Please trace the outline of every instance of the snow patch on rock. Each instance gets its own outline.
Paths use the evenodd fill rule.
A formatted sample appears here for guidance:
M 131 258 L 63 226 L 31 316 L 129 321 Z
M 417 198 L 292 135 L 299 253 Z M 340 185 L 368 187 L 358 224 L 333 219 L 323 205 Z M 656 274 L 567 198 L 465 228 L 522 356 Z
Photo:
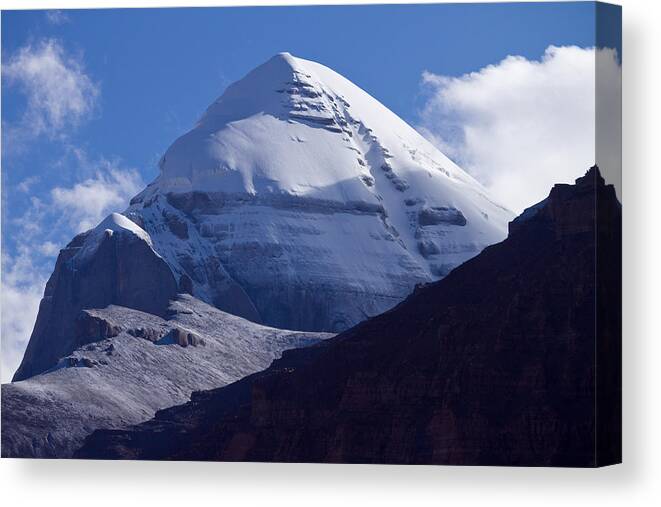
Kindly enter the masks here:
M 149 234 L 134 222 L 125 216 L 119 213 L 113 212 L 103 220 L 94 228 L 87 232 L 83 243 L 80 249 L 74 257 L 79 262 L 83 262 L 92 257 L 105 237 L 110 237 L 115 233 L 124 234 L 131 234 L 144 241 L 153 249 L 153 243 Z

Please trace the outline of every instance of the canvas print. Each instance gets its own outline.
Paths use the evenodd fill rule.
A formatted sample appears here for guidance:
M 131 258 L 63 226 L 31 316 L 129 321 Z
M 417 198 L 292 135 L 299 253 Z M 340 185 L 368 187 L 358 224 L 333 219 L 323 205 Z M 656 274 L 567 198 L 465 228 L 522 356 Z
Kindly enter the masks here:
M 2 458 L 46 458 L 595 467 L 621 462 L 621 7 L 592 2 L 2 11 Z

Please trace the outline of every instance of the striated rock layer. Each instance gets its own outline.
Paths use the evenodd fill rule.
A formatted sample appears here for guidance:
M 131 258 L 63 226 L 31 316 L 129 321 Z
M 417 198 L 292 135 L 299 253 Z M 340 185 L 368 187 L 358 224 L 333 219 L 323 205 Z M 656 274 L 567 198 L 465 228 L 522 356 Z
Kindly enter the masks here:
M 89 437 L 77 456 L 86 458 L 458 464 L 465 465 L 517 465 L 598 466 L 621 461 L 621 299 L 621 210 L 612 186 L 606 186 L 595 167 L 573 185 L 555 185 L 547 199 L 512 221 L 508 238 L 460 266 L 442 280 L 419 289 L 392 310 L 310 348 L 290 351 L 266 370 L 224 388 L 194 394 L 190 403 L 158 412 L 155 419 L 124 431 L 98 430 Z

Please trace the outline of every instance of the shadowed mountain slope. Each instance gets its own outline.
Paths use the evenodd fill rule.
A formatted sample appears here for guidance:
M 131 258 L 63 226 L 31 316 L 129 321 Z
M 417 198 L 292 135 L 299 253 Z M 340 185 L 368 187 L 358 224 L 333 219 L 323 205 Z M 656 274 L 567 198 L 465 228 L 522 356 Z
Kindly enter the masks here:
M 76 456 L 85 458 L 434 464 L 596 466 L 619 462 L 621 436 L 621 293 L 621 208 L 612 186 L 605 185 L 596 166 L 573 185 L 556 185 L 546 200 L 527 210 L 510 224 L 509 237 L 452 271 L 444 280 L 419 288 L 394 309 L 362 323 L 336 337 L 309 348 L 289 351 L 266 370 L 220 389 L 193 394 L 190 403 L 158 412 L 153 420 L 126 430 L 100 430 L 93 433 Z

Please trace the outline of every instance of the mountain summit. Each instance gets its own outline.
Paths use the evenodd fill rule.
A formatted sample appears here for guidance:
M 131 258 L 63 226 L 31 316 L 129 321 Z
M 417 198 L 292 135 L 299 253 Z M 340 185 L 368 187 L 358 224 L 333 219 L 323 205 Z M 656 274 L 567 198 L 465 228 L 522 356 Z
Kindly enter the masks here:
M 255 69 L 242 79 L 228 87 L 225 93 L 209 107 L 196 126 L 173 143 L 160 162 L 161 174 L 155 185 L 163 192 L 187 192 L 191 191 L 260 194 L 282 194 L 344 202 L 359 201 L 378 205 L 385 190 L 380 180 L 386 179 L 402 193 L 409 187 L 418 191 L 428 187 L 429 171 L 484 193 L 480 185 L 434 148 L 413 129 L 379 102 L 342 76 L 322 65 L 281 53 Z M 373 171 L 389 165 L 389 160 L 402 168 L 393 177 L 377 178 Z M 426 190 L 433 195 L 444 182 L 435 182 Z M 443 191 L 449 199 L 452 193 L 453 188 Z
M 351 82 L 323 65 L 281 52 L 232 85 L 209 107 L 195 127 L 172 144 L 160 161 L 160 176 L 133 200 L 125 214 L 150 234 L 156 250 L 167 262 L 184 289 L 219 308 L 265 324 L 292 329 L 338 331 L 389 308 L 406 296 L 416 284 L 438 279 L 488 245 L 504 239 L 511 213 L 491 200 L 486 190 L 387 108 Z

